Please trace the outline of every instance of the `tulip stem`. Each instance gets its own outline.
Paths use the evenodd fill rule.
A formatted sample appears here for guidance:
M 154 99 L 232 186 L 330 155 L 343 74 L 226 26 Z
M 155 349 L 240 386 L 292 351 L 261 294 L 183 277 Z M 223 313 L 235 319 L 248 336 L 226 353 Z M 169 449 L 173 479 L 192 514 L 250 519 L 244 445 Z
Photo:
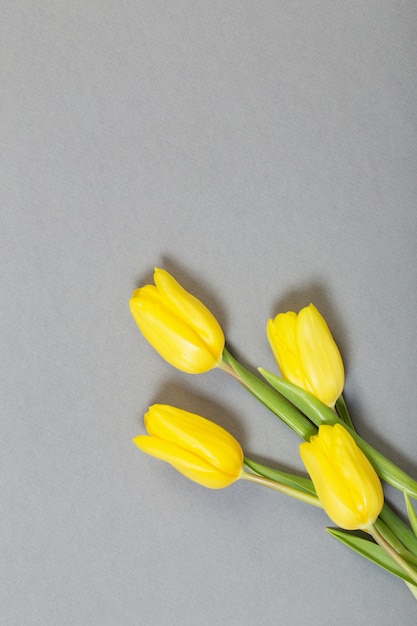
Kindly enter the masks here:
M 219 365 L 218 363 L 218 368 L 231 376 L 236 380 L 243 386 L 248 387 L 246 386 L 244 381 L 232 367 L 227 363 L 223 360 L 220 360 Z
M 306 503 L 319 508 L 323 508 L 321 503 L 317 497 L 315 496 L 267 478 L 247 472 L 243 470 L 240 478 L 247 480 L 272 489 Z
M 417 584 L 417 571 L 399 554 L 381 534 L 376 528 L 374 524 L 371 524 L 366 530 L 373 538 L 380 547 L 392 558 L 409 577 L 414 584 Z

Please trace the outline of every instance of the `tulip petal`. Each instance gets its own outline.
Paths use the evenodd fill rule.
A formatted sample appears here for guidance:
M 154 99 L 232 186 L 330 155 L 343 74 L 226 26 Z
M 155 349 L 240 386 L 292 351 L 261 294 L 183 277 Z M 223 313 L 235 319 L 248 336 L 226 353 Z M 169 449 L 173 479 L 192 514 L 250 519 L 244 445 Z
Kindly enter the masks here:
M 225 341 L 223 332 L 217 321 L 207 308 L 198 300 L 182 288 L 168 272 L 160 269 L 155 269 L 155 285 L 147 285 L 134 291 L 129 303 L 132 315 L 143 335 L 162 357 L 172 365 L 185 372 L 194 374 L 206 372 L 220 364 Z
M 156 267 L 154 275 L 155 284 L 159 290 L 163 298 L 169 302 L 170 309 L 189 324 L 202 339 L 208 349 L 212 350 L 214 356 L 222 352 L 224 345 L 224 337 L 223 332 L 216 319 L 203 303 L 183 288 L 169 273 L 162 269 Z
M 293 312 L 282 313 L 277 315 L 274 320 L 269 320 L 267 326 L 267 336 L 279 368 L 283 378 L 309 392 L 327 405 L 333 407 L 336 401 L 342 392 L 344 383 L 344 371 L 343 364 L 340 354 L 326 323 L 314 305 L 311 304 L 301 310 L 298 315 Z
M 303 462 L 314 484 L 317 494 L 327 514 L 337 525 L 347 529 L 353 529 L 358 528 L 357 521 L 356 508 L 353 501 L 340 483 L 340 479 L 328 457 L 323 451 L 312 442 L 311 444 L 306 443 L 300 445 L 300 454 Z
M 193 328 L 180 317 L 174 314 L 168 309 L 156 288 L 152 285 L 148 285 L 135 291 L 130 301 L 131 312 L 140 330 L 145 338 L 168 363 L 188 373 L 198 373 L 207 371 L 216 366 L 218 360 L 207 347 L 201 336 L 196 333 Z
M 343 363 L 337 346 L 324 319 L 312 303 L 308 306 L 302 309 L 298 315 L 296 329 L 296 340 L 306 382 L 306 390 L 311 392 L 318 391 L 321 399 L 324 403 L 332 406 L 343 391 L 344 379 Z
M 334 426 L 326 425 L 320 426 L 318 435 L 312 437 L 309 443 L 300 444 L 300 454 L 304 464 L 312 480 L 319 498 L 328 516 L 339 526 L 347 530 L 364 529 L 374 522 L 382 509 L 384 498 L 381 483 L 373 467 L 345 428 L 338 423 Z
M 267 336 L 272 350 L 282 376 L 299 386 L 304 387 L 305 383 L 305 378 L 301 367 L 296 340 L 296 327 L 297 315 L 292 312 L 278 314 L 273 320 L 269 320 L 267 324 Z
M 241 468 L 243 463 L 243 453 L 241 447 L 231 434 L 221 427 L 211 421 L 187 411 L 166 405 L 153 405 L 145 415 L 145 426 L 149 434 L 167 441 L 188 450 L 192 450 L 195 454 L 209 462 L 212 466 L 231 476 L 236 476 L 237 468 Z
M 148 454 L 168 463 L 186 477 L 206 487 L 214 489 L 218 489 L 226 487 L 236 480 L 237 476 L 230 476 L 224 473 L 219 472 L 215 467 L 211 466 L 208 462 L 192 452 L 174 443 L 151 436 L 137 436 L 133 440 L 136 446 Z

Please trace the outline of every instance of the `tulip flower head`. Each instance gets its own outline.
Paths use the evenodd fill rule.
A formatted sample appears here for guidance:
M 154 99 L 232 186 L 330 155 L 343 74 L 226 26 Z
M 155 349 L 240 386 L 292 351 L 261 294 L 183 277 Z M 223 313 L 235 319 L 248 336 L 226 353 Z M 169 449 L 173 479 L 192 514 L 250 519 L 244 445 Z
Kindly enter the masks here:
M 214 423 L 200 416 L 172 406 L 156 404 L 150 407 L 145 416 L 145 426 L 149 435 L 141 435 L 134 438 L 133 442 L 143 451 L 170 464 L 181 473 L 195 482 L 212 489 L 220 489 L 228 486 L 241 477 L 243 470 L 243 452 L 240 445 L 226 430 Z
M 215 318 L 207 308 L 196 298 L 185 290 L 169 273 L 161 269 L 155 269 L 154 277 L 155 285 L 147 285 L 134 291 L 130 300 L 130 310 L 139 328 L 144 336 L 159 354 L 169 363 L 180 370 L 189 373 L 203 373 L 217 366 L 221 359 L 225 342 L 223 331 Z
M 336 401 L 342 392 L 344 384 L 344 369 L 341 355 L 325 321 L 314 305 L 311 304 L 301 310 L 298 315 L 293 312 L 282 313 L 267 322 L 267 336 L 276 361 L 282 375 L 286 379 L 312 394 L 328 406 L 333 407 Z
M 347 430 L 340 423 L 333 426 L 327 425 L 320 426 L 318 435 L 313 436 L 309 442 L 305 442 L 300 445 L 300 454 L 303 462 L 313 482 L 318 497 L 322 504 L 325 511 L 332 521 L 340 527 L 347 530 L 366 529 L 375 522 L 383 506 L 384 498 L 381 483 L 373 467 Z

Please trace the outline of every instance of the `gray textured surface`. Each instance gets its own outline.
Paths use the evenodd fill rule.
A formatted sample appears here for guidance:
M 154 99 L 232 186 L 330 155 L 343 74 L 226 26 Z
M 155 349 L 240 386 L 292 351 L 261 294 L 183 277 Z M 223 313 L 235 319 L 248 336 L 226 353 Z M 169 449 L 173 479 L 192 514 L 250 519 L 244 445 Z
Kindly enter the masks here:
M 219 371 L 197 377 L 181 375 L 163 362 L 140 337 L 126 306 L 132 288 L 150 279 L 153 265 L 163 265 L 209 305 L 223 325 L 231 345 L 246 363 L 274 368 L 264 333 L 266 319 L 281 310 L 314 302 L 325 315 L 344 354 L 347 372 L 346 396 L 361 433 L 416 475 L 416 231 L 417 160 L 416 5 L 410 1 L 175 1 L 0 2 L 2 187 L 0 367 L 1 403 L 1 622 L 11 626 L 167 626 L 380 625 L 416 623 L 417 606 L 404 584 L 335 543 L 324 531 L 326 517 L 320 512 L 246 483 L 216 493 L 191 483 L 165 465 L 138 452 L 130 438 L 143 430 L 142 416 L 148 405 L 159 400 L 201 413 L 231 429 L 251 456 L 300 469 L 296 438 Z

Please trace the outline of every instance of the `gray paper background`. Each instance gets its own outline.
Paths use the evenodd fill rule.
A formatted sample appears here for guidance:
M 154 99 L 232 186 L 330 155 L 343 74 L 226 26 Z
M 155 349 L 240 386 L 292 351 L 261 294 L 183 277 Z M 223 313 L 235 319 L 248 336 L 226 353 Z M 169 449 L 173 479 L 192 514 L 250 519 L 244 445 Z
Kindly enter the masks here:
M 343 547 L 325 533 L 326 518 L 323 512 L 242 481 L 220 492 L 204 489 L 136 449 L 130 439 L 143 431 L 143 414 L 153 402 L 166 402 L 204 415 L 231 430 L 252 458 L 301 472 L 297 437 L 219 370 L 200 376 L 183 375 L 167 365 L 143 340 L 128 311 L 128 299 L 135 286 L 151 281 L 153 266 L 163 266 L 212 309 L 224 328 L 231 347 L 247 365 L 276 368 L 265 337 L 265 321 L 280 310 L 297 309 L 313 301 L 324 314 L 344 355 L 347 375 L 345 394 L 360 433 L 416 476 L 416 382 L 417 8 L 413 1 L 227 1 L 92 0 L 0 2 L 1 158 L 1 413 L 1 622 L 8 626 L 168 626 L 381 625 L 417 623 L 417 604 L 403 583 Z M 398 506 L 402 500 L 387 490 Z

